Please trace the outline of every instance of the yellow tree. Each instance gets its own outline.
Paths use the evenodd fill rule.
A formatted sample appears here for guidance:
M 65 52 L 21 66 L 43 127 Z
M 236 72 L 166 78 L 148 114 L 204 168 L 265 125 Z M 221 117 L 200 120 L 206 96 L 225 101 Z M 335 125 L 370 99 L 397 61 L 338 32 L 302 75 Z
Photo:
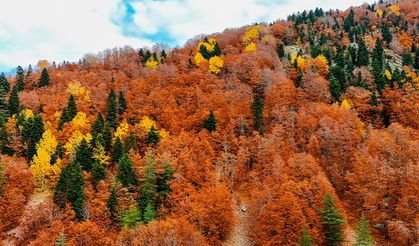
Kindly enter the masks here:
M 52 133 L 50 129 L 48 129 L 43 133 L 41 141 L 37 145 L 37 151 L 31 163 L 30 168 L 35 181 L 36 186 L 39 191 L 43 191 L 47 188 L 52 186 L 55 182 L 60 172 L 59 164 L 60 160 L 58 159 L 53 163 L 51 163 L 52 155 L 56 154 L 55 153 L 58 142 L 54 135 Z
M 223 60 L 219 57 L 217 56 L 213 56 L 215 57 L 211 57 L 209 61 L 209 72 L 216 74 L 218 74 L 221 70 L 221 69 L 224 65 L 224 64 Z

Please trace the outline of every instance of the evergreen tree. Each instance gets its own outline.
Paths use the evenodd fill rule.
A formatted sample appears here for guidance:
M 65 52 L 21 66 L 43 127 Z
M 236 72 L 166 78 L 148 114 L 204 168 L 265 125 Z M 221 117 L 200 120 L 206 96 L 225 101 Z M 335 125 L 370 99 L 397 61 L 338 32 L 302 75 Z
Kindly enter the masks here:
M 7 129 L 4 118 L 2 117 L 0 117 L 0 153 L 6 155 L 10 155 L 10 157 L 13 153 L 13 151 L 9 146 L 10 142 L 8 137 L 9 135 L 7 131 Z
M 252 107 L 252 111 L 254 124 L 253 125 L 255 130 L 257 130 L 262 136 L 263 134 L 263 105 L 261 99 L 259 95 L 256 95 L 253 100 Z
M 122 143 L 119 137 L 120 136 L 117 136 L 115 142 L 114 147 L 112 153 L 112 162 L 114 163 L 118 163 L 123 153 L 123 148 Z
M 171 190 L 171 189 L 168 183 L 172 178 L 173 176 L 173 171 L 170 165 L 168 164 L 163 164 L 163 173 L 158 174 L 157 177 L 156 183 L 158 196 L 155 203 L 155 207 L 158 208 L 163 200 L 168 196 Z
M 326 240 L 327 245 L 332 246 L 339 245 L 343 241 L 342 232 L 342 227 L 344 223 L 340 214 L 336 209 L 332 198 L 330 193 L 326 193 L 323 203 L 323 208 L 319 211 L 322 216 L 321 219 L 324 228 L 324 232 Z
M 124 95 L 122 91 L 119 92 L 118 101 L 118 114 L 121 115 L 127 110 L 127 103 L 125 99 Z
M 22 134 L 22 141 L 27 144 L 26 153 L 26 158 L 29 163 L 32 159 L 32 158 L 36 153 L 36 146 L 42 137 L 42 135 L 44 131 L 44 124 L 41 115 L 37 114 L 32 117 L 28 118 L 23 124 L 22 131 L 21 136 Z
M 108 96 L 107 103 L 106 119 L 107 123 L 111 128 L 116 129 L 117 125 L 117 117 L 116 98 L 113 90 L 112 88 Z
M 123 212 L 120 218 L 120 224 L 121 228 L 127 227 L 130 228 L 135 228 L 141 221 L 142 217 L 140 211 L 135 206 L 128 209 Z
M 38 85 L 38 87 L 42 87 L 50 85 L 49 84 L 50 79 L 49 76 L 48 72 L 46 68 L 44 68 L 41 73 L 40 79 Z
M 355 232 L 356 243 L 352 245 L 354 246 L 374 246 L 373 240 L 369 230 L 369 225 L 368 221 L 363 214 L 362 215 L 357 224 L 356 233 Z
M 103 146 L 106 152 L 110 152 L 112 148 L 112 131 L 108 123 L 105 123 L 103 132 L 102 134 Z
M 305 226 L 304 226 L 302 230 L 302 236 L 299 242 L 298 241 L 298 246 L 310 246 L 312 245 L 311 242 L 310 236 Z
M 419 48 L 416 48 L 415 51 L 415 57 L 414 68 L 417 70 L 419 70 Z
M 337 81 L 333 75 L 334 74 L 330 74 L 329 83 L 329 87 L 331 95 L 334 101 L 338 101 L 340 97 L 341 93 L 341 86 L 339 82 L 340 81 Z
M 126 187 L 130 185 L 136 186 L 138 185 L 138 181 L 135 173 L 132 167 L 131 162 L 127 153 L 125 153 L 121 158 L 118 164 L 118 169 L 117 178 L 121 183 L 124 187 Z
M 8 104 L 8 110 L 10 115 L 17 114 L 19 111 L 19 103 L 18 90 L 17 85 L 15 85 L 12 90 L 9 97 Z
M 407 51 L 403 53 L 402 58 L 402 65 L 410 66 L 413 65 L 413 59 L 410 52 L 408 51 Z
M 352 9 L 351 8 L 350 12 L 344 22 L 344 30 L 347 32 L 349 32 L 351 27 L 354 25 L 354 13 Z
M 23 68 L 20 66 L 18 66 L 16 72 L 16 81 L 15 86 L 17 90 L 17 92 L 20 92 L 24 90 L 25 84 L 25 76 Z
M 356 64 L 358 67 L 363 66 L 368 66 L 369 62 L 369 60 L 368 51 L 366 46 L 362 38 L 361 38 L 359 39 L 358 40 L 357 60 L 357 64 Z
M 116 217 L 117 209 L 117 198 L 116 193 L 114 187 L 112 187 L 111 190 L 110 195 L 107 201 L 106 205 L 110 214 L 110 217 L 113 221 Z
M 144 211 L 143 219 L 144 223 L 144 224 L 148 224 L 150 221 L 154 220 L 155 216 L 154 208 L 152 204 L 150 203 L 148 203 Z
M 3 87 L 2 88 L 0 84 L 0 117 L 2 118 L 6 118 L 8 114 L 8 104 L 5 97 L 6 97 L 6 92 Z
M 102 133 L 104 129 L 104 120 L 101 112 L 99 112 L 98 115 L 92 125 L 91 128 L 90 132 L 92 136 L 93 141 L 95 141 L 98 135 Z
M 82 171 L 80 164 L 76 162 L 72 162 L 63 168 L 59 177 L 54 193 L 54 201 L 59 207 L 64 208 L 67 202 L 70 202 L 75 213 L 77 220 L 83 220 L 84 191 Z
M 66 108 L 63 109 L 59 122 L 58 126 L 58 130 L 61 130 L 63 125 L 67 122 L 71 122 L 73 118 L 77 115 L 77 109 L 75 99 L 73 95 L 70 95 L 70 97 Z
M 92 166 L 91 175 L 91 181 L 95 189 L 97 188 L 97 186 L 102 179 L 103 181 L 106 177 L 106 170 L 104 166 L 100 163 L 98 161 L 94 161 Z
M 383 40 L 388 44 L 390 44 L 392 40 L 392 35 L 389 29 L 386 25 L 383 24 L 381 27 L 381 32 Z
M 384 51 L 383 49 L 381 40 L 377 37 L 375 48 L 373 49 L 372 60 L 372 71 L 377 88 L 380 93 L 382 92 L 380 91 L 384 88 L 383 65 L 384 67 Z
M 10 90 L 10 85 L 5 75 L 3 74 L 5 73 L 1 73 L 0 76 L 0 89 L 3 89 L 5 93 L 9 92 Z
M 130 134 L 125 138 L 123 150 L 124 153 L 130 153 L 128 152 L 132 149 L 135 149 L 136 147 L 134 135 L 131 131 Z
M 155 127 L 153 126 L 152 125 L 148 133 L 147 134 L 145 141 L 148 145 L 149 144 L 157 145 L 157 144 L 159 141 L 159 135 Z
M 144 216 L 147 206 L 155 204 L 157 191 L 157 187 L 156 183 L 157 179 L 155 172 L 155 163 L 154 156 L 153 152 L 150 151 L 146 153 L 146 157 L 143 174 L 143 182 L 140 189 L 140 198 L 138 204 L 139 211 L 141 212 L 143 216 L 143 220 L 145 220 Z
M 284 44 L 282 43 L 278 43 L 276 49 L 277 53 L 279 58 L 281 59 L 285 57 Z
M 377 106 L 378 104 L 376 93 L 376 92 L 374 89 L 371 94 L 371 98 L 370 105 L 373 106 Z
M 92 165 L 93 161 L 92 152 L 90 147 L 87 142 L 85 138 L 83 138 L 79 145 L 77 149 L 75 161 L 81 164 L 83 170 L 88 171 L 89 171 L 92 169 Z
M 209 116 L 205 119 L 204 120 L 202 124 L 204 128 L 210 132 L 214 132 L 216 129 L 216 122 L 215 117 L 212 110 L 209 111 Z
M 218 44 L 218 42 L 216 42 L 214 46 L 214 48 L 211 54 L 211 58 L 213 56 L 220 56 L 221 54 L 221 50 Z

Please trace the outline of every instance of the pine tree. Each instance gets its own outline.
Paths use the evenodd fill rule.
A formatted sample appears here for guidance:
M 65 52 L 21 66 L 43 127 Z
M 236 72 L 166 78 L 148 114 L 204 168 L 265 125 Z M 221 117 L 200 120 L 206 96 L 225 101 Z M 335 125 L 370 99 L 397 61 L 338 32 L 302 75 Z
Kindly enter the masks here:
M 1 87 L 4 91 L 6 93 L 10 91 L 10 85 L 5 75 L 3 74 L 5 73 L 1 73 L 0 76 L 0 89 Z
M 205 119 L 204 120 L 202 124 L 204 128 L 210 132 L 214 132 L 216 129 L 216 122 L 215 117 L 212 110 L 209 111 L 209 116 Z
M 8 110 L 10 115 L 17 114 L 19 111 L 19 103 L 18 90 L 17 85 L 15 85 L 12 90 L 9 97 L 8 104 Z
M 410 66 L 413 65 L 413 59 L 411 53 L 409 51 L 405 51 L 402 55 L 402 65 Z
M 119 92 L 118 103 L 118 115 L 122 115 L 127 109 L 127 103 L 125 99 L 124 95 L 122 91 Z
M 310 246 L 312 245 L 311 242 L 310 236 L 305 226 L 304 226 L 302 230 L 302 236 L 298 243 L 298 246 Z
M 104 120 L 101 112 L 99 112 L 98 115 L 92 125 L 91 128 L 90 132 L 92 136 L 92 139 L 95 141 L 98 135 L 102 133 L 104 129 Z
M 354 25 L 354 13 L 352 8 L 350 11 L 350 12 L 344 22 L 344 30 L 347 32 L 349 32 L 351 27 Z
M 121 183 L 124 187 L 126 187 L 130 185 L 136 186 L 138 185 L 138 181 L 131 164 L 131 162 L 127 153 L 125 153 L 121 158 L 118 164 L 118 169 L 117 178 Z
M 384 67 L 384 51 L 383 49 L 381 40 L 377 37 L 375 48 L 373 49 L 372 60 L 372 71 L 377 88 L 380 93 L 382 92 L 380 91 L 384 88 L 383 65 Z
M 139 210 L 142 214 L 144 216 L 147 206 L 155 204 L 157 192 L 157 184 L 156 186 L 157 178 L 155 172 L 155 164 L 154 153 L 150 151 L 146 152 L 146 157 L 143 174 L 143 182 L 140 189 L 140 198 L 138 204 Z M 143 220 L 145 219 L 143 216 Z
M 419 70 L 419 48 L 416 48 L 415 51 L 415 57 L 414 68 L 417 70 Z
M 106 205 L 110 214 L 110 218 L 113 220 L 117 219 L 116 218 L 117 208 L 117 198 L 116 193 L 114 187 L 112 187 L 111 190 L 110 195 L 107 201 Z
M 102 179 L 103 181 L 106 177 L 106 170 L 104 166 L 100 163 L 98 161 L 94 161 L 92 166 L 91 173 L 91 181 L 95 189 L 97 188 L 97 186 Z
M 256 95 L 253 100 L 252 106 L 252 110 L 253 120 L 254 124 L 253 125 L 255 130 L 257 130 L 262 136 L 263 134 L 263 105 L 259 95 Z
M 93 159 L 92 156 L 92 151 L 85 138 L 83 138 L 79 145 L 77 149 L 75 161 L 81 164 L 83 170 L 88 171 L 90 171 L 92 168 Z
M 6 97 L 6 92 L 3 87 L 0 86 L 0 117 L 2 118 L 6 118 L 8 114 L 8 104 L 5 97 Z
M 108 123 L 105 123 L 103 132 L 102 134 L 103 146 L 106 152 L 110 152 L 112 148 L 112 131 Z
M 326 240 L 327 245 L 332 246 L 339 245 L 339 243 L 343 241 L 342 232 L 342 225 L 344 224 L 344 220 L 342 220 L 340 213 L 336 210 L 335 205 L 331 196 L 330 193 L 326 193 L 323 203 L 323 208 L 319 211 L 322 216 L 321 219 L 324 228 L 324 232 Z
M 15 85 L 18 93 L 24 90 L 25 84 L 25 76 L 23 68 L 20 66 L 18 66 L 16 72 L 16 81 Z
M 157 144 L 159 141 L 159 135 L 155 127 L 153 126 L 152 125 L 148 133 L 147 134 L 145 141 L 148 145 L 149 144 L 157 145 Z
M 144 211 L 143 219 L 144 223 L 144 224 L 148 224 L 150 221 L 154 220 L 155 216 L 154 208 L 152 204 L 150 203 L 152 202 L 149 202 L 146 207 Z
M 216 56 L 220 56 L 221 54 L 221 50 L 217 41 L 214 46 L 214 48 L 211 54 L 211 57 Z
M 112 153 L 112 162 L 114 163 L 118 163 L 123 153 L 123 148 L 122 143 L 119 137 L 116 137 L 115 143 L 114 146 Z
M 84 191 L 82 171 L 80 164 L 76 162 L 72 162 L 62 169 L 61 173 L 56 186 L 54 193 L 54 201 L 59 207 L 64 208 L 67 202 L 70 202 L 75 213 L 77 220 L 83 220 Z
M 67 122 L 71 122 L 73 118 L 77 115 L 77 109 L 75 99 L 73 95 L 70 95 L 68 103 L 66 108 L 63 109 L 59 122 L 58 126 L 58 130 L 61 130 L 63 125 Z
M 376 92 L 374 89 L 371 94 L 371 98 L 370 105 L 373 106 L 377 106 L 378 104 L 376 93 Z
M 117 125 L 117 117 L 116 98 L 113 90 L 112 88 L 108 96 L 107 103 L 106 119 L 107 123 L 111 128 L 116 129 Z
M 13 151 L 9 146 L 10 142 L 8 137 L 9 135 L 7 131 L 7 129 L 4 118 L 2 117 L 0 117 L 0 153 L 6 155 L 10 155 L 10 157 L 13 153 Z
M 49 76 L 48 72 L 46 68 L 44 68 L 41 73 L 40 79 L 39 80 L 38 87 L 42 87 L 50 85 L 49 84 L 50 79 Z
M 282 43 L 278 43 L 276 49 L 278 56 L 280 59 L 285 57 L 284 44 Z
M 357 64 L 356 64 L 358 67 L 363 66 L 368 66 L 369 62 L 369 60 L 368 51 L 366 46 L 362 38 L 361 38 L 359 39 L 358 40 L 357 60 Z
M 374 243 L 371 235 L 369 229 L 369 225 L 368 221 L 365 217 L 364 214 L 362 214 L 357 224 L 356 233 L 355 232 L 356 243 L 352 245 L 355 246 L 374 246 Z
M 381 32 L 383 40 L 388 44 L 390 44 L 392 40 L 392 35 L 389 29 L 386 25 L 383 24 L 381 27 Z

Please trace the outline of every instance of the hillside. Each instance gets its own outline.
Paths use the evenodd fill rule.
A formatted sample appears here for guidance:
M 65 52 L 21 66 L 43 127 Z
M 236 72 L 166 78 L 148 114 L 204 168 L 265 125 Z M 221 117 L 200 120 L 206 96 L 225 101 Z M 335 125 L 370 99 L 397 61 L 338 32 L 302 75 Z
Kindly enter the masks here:
M 402 0 L 355 7 L 344 11 L 308 10 L 271 23 L 260 23 L 193 38 L 180 48 L 168 49 L 157 47 L 136 49 L 129 47 L 110 49 L 97 54 L 88 54 L 75 63 L 40 60 L 35 68 L 18 67 L 14 77 L 0 76 L 0 238 L 4 245 L 297 245 L 419 245 L 418 225 L 419 161 L 419 44 L 418 31 L 419 1 Z

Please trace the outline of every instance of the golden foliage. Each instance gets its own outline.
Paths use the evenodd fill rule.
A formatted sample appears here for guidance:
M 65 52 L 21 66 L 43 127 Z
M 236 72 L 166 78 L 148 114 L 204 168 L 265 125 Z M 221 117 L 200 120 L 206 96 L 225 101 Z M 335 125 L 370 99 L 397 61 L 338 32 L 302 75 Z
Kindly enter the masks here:
M 71 80 L 73 81 L 68 82 L 67 87 L 67 92 L 72 95 L 77 96 L 83 97 L 86 102 L 90 102 L 91 101 L 90 96 L 90 91 L 86 88 L 81 85 L 79 81 L 75 80 Z
M 105 166 L 109 164 L 110 157 L 107 155 L 106 154 L 105 150 L 103 146 L 99 144 L 99 145 L 94 148 L 93 151 L 93 158 L 101 164 Z
M 196 52 L 198 53 L 194 56 L 194 61 L 197 66 L 199 66 L 201 63 L 206 61 L 206 60 L 202 55 L 200 52 Z
M 255 52 L 256 50 L 256 43 L 252 42 L 251 42 L 245 47 L 245 51 L 248 52 Z
M 58 177 L 60 170 L 59 159 L 51 165 L 51 156 L 55 153 L 58 142 L 55 137 L 49 128 L 43 134 L 41 139 L 37 146 L 37 150 L 36 154 L 31 162 L 30 169 L 34 178 L 36 186 L 39 191 L 43 191 L 50 187 L 54 185 Z
M 64 147 L 66 155 L 72 156 L 75 152 L 76 148 L 80 145 L 81 141 L 84 139 L 89 143 L 92 138 L 92 136 L 88 133 L 84 135 L 78 130 L 77 130 L 73 132 L 71 136 L 63 147 Z
M 146 67 L 150 69 L 157 69 L 158 65 L 158 61 L 157 61 L 152 57 L 151 57 L 147 60 L 146 65 Z
M 154 121 L 148 117 L 147 116 L 143 116 L 143 117 L 140 121 L 138 125 L 142 128 L 146 130 L 147 131 L 149 131 L 153 125 L 157 130 L 157 127 Z
M 259 26 L 255 25 L 257 26 L 255 26 L 248 28 L 242 39 L 242 42 L 245 44 L 247 44 L 251 42 L 256 40 L 259 36 Z
M 351 106 L 347 100 L 345 100 L 347 99 L 343 100 L 340 106 L 340 109 L 350 110 L 351 108 Z
M 201 46 L 205 46 L 205 48 L 206 48 L 208 52 L 212 52 L 214 49 L 216 42 L 217 41 L 213 38 L 207 38 L 207 42 L 204 41 L 200 41 L 198 44 L 197 49 L 199 51 Z
M 400 8 L 396 5 L 392 5 L 389 7 L 390 13 L 396 14 L 394 15 L 398 16 L 400 15 Z
M 221 69 L 224 65 L 224 61 L 219 57 L 218 56 L 214 56 L 210 58 L 209 63 L 209 72 L 216 74 L 218 74 L 221 70 Z
M 121 139 L 128 134 L 129 125 L 126 120 L 123 120 L 117 128 L 114 134 L 115 139 L 116 138 L 119 137 Z
M 388 80 L 391 80 L 392 79 L 392 75 L 390 71 L 387 69 L 385 71 L 385 75 Z
M 75 116 L 71 122 L 72 125 L 77 129 L 88 129 L 90 125 L 86 115 L 84 112 L 78 112 L 76 116 Z
M 34 114 L 32 110 L 28 109 L 24 109 L 22 112 L 23 115 L 25 120 L 29 119 L 30 118 L 34 117 Z
M 37 63 L 37 67 L 42 70 L 42 69 L 47 67 L 49 63 L 48 62 L 48 61 L 44 59 L 45 60 L 39 60 Z

